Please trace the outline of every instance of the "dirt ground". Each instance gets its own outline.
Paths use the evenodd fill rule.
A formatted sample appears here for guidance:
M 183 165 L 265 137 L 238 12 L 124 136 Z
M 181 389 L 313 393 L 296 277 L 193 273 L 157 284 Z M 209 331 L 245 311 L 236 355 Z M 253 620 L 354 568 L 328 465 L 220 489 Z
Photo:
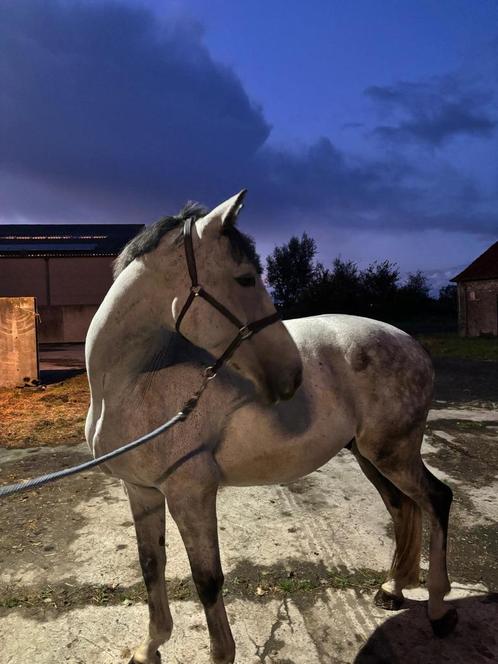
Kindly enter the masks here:
M 225 599 L 238 649 L 237 662 L 244 664 L 438 664 L 442 662 L 477 664 L 498 661 L 498 391 L 498 363 L 436 358 L 437 388 L 424 443 L 423 454 L 432 471 L 451 485 L 455 495 L 449 542 L 452 598 L 459 609 L 460 621 L 455 633 L 443 641 L 433 637 L 425 615 L 426 585 L 408 592 L 403 610 L 389 613 L 373 606 L 373 595 L 389 564 L 393 549 L 392 530 L 386 510 L 372 486 L 366 482 L 350 452 L 344 451 L 320 470 L 292 485 L 222 490 L 219 501 L 220 536 L 226 581 Z M 0 662 L 10 664 L 69 662 L 73 664 L 124 664 L 146 629 L 147 613 L 128 504 L 119 482 L 96 471 L 0 502 Z M 168 578 L 175 628 L 170 642 L 162 650 L 164 662 L 207 664 L 209 660 L 208 636 L 202 611 L 191 582 L 188 564 L 176 527 L 169 518 L 167 526 Z M 0 449 L 0 482 L 5 483 L 76 463 L 88 457 L 84 444 Z M 422 579 L 428 563 L 424 556 Z

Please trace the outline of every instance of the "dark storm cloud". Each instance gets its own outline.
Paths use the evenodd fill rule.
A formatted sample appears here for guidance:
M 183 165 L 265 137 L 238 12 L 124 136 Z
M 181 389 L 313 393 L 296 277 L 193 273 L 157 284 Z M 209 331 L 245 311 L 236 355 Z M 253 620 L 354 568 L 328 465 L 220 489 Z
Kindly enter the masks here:
M 496 114 L 491 113 L 490 106 L 493 100 L 492 95 L 474 89 L 455 76 L 435 77 L 425 82 L 399 82 L 392 86 L 371 86 L 365 92 L 385 113 L 396 116 L 393 124 L 379 126 L 373 132 L 385 140 L 396 142 L 420 142 L 431 146 L 440 147 L 454 137 L 460 135 L 488 137 L 492 134 L 498 124 Z
M 68 214 L 81 214 L 103 206 L 133 215 L 162 213 L 165 205 L 179 204 L 190 196 L 209 202 L 246 186 L 253 190 L 253 209 L 263 212 L 291 209 L 349 209 L 361 213 L 363 206 L 374 206 L 382 189 L 382 170 L 350 162 L 328 139 L 320 139 L 307 149 L 295 154 L 264 146 L 270 131 L 261 111 L 248 98 L 239 80 L 230 70 L 213 61 L 203 43 L 199 26 L 186 20 L 169 25 L 161 23 L 149 11 L 103 2 L 95 5 L 15 0 L 0 6 L 0 36 L 3 46 L 0 82 L 6 101 L 1 110 L 2 141 L 1 168 L 9 177 L 9 186 L 2 185 L 13 210 L 31 207 L 29 214 L 50 215 L 58 208 L 67 211 L 72 193 L 79 204 Z
M 496 227 L 496 214 L 482 207 L 470 183 L 456 174 L 431 176 L 429 187 L 422 170 L 399 155 L 382 156 L 378 160 L 354 157 L 338 150 L 328 138 L 321 138 L 306 149 L 295 151 L 268 146 L 270 129 L 261 110 L 249 98 L 234 72 L 213 60 L 203 42 L 200 25 L 184 19 L 165 23 L 148 11 L 103 0 L 92 4 L 31 0 L 4 0 L 0 5 L 0 41 L 3 47 L 0 62 L 0 191 L 3 219 L 37 221 L 147 221 L 177 210 L 190 197 L 210 205 L 246 186 L 252 191 L 248 213 L 254 233 L 287 224 L 292 220 L 331 226 L 404 229 L 432 227 L 488 230 Z M 429 113 L 426 101 L 421 106 L 420 97 L 436 96 L 435 89 L 423 92 L 406 84 L 389 88 L 370 88 L 370 96 L 408 114 L 407 126 Z M 446 93 L 438 114 L 443 116 L 450 101 L 458 107 L 457 93 Z M 454 201 L 456 190 L 460 197 L 454 211 L 430 193 L 432 187 L 438 195 Z M 443 141 L 449 131 L 444 121 L 432 142 Z M 483 121 L 484 99 L 471 112 Z M 419 105 L 415 115 L 412 109 L 415 99 Z
M 213 62 L 202 42 L 199 26 L 186 22 L 170 26 L 162 25 L 147 11 L 106 2 L 93 5 L 14 0 L 2 4 L 0 10 L 0 39 L 2 46 L 0 85 L 4 101 L 1 108 L 2 146 L 0 160 L 3 169 L 73 186 L 126 193 L 128 188 L 137 196 L 159 196 L 167 189 L 175 188 L 181 196 L 188 196 L 185 174 L 189 173 L 190 182 L 201 183 L 198 195 L 208 195 L 210 186 L 222 184 L 223 171 L 233 169 L 241 155 L 253 154 L 265 141 L 269 130 L 260 110 L 251 104 L 240 82 L 229 69 Z

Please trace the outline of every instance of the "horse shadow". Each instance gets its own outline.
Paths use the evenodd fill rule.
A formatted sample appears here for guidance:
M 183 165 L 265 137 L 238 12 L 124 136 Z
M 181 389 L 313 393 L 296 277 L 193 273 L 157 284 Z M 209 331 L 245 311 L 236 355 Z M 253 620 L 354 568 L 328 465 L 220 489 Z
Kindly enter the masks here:
M 454 632 L 442 640 L 434 636 L 426 612 L 427 602 L 405 599 L 404 610 L 395 614 L 376 629 L 354 659 L 353 664 L 441 664 L 447 662 L 454 664 L 487 664 L 498 661 L 498 592 L 486 595 L 474 596 L 451 600 L 451 604 L 458 610 L 459 620 Z

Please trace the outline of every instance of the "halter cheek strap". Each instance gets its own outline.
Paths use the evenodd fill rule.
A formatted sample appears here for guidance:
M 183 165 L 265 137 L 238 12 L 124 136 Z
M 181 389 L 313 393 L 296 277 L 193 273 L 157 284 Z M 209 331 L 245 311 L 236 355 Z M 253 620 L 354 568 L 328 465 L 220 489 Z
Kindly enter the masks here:
M 190 292 L 181 310 L 176 322 L 176 331 L 183 336 L 180 328 L 183 320 L 195 298 L 200 297 L 206 301 L 238 328 L 238 333 L 221 356 L 216 360 L 214 364 L 206 369 L 206 376 L 214 377 L 221 366 L 230 358 L 241 343 L 266 327 L 280 320 L 280 316 L 277 312 L 248 324 L 244 324 L 229 310 L 199 284 L 192 236 L 192 228 L 195 221 L 192 217 L 185 221 L 183 231 L 186 262 L 191 282 Z

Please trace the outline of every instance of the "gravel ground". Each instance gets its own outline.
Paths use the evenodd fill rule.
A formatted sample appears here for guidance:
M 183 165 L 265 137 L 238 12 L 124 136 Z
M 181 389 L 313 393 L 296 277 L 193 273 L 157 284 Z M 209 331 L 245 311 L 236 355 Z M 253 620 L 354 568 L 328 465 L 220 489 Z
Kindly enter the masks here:
M 243 664 L 387 663 L 434 664 L 442 662 L 486 664 L 498 660 L 497 622 L 498 616 L 498 414 L 494 408 L 498 390 L 480 388 L 479 367 L 475 367 L 475 378 L 460 379 L 454 366 L 442 373 L 424 444 L 424 457 L 435 473 L 451 485 L 455 493 L 449 545 L 453 598 L 461 613 L 457 631 L 444 641 L 433 638 L 425 614 L 426 587 L 409 591 L 405 607 L 399 612 L 386 612 L 373 606 L 374 588 L 389 565 L 393 549 L 392 531 L 387 513 L 378 495 L 360 472 L 352 455 L 345 450 L 319 471 L 288 486 L 222 490 L 219 502 L 220 535 L 226 582 L 226 602 L 238 649 L 237 662 Z M 73 664 L 124 664 L 145 631 L 147 614 L 128 505 L 119 482 L 96 471 L 0 503 L 0 635 L 2 664 L 69 662 Z M 187 559 L 176 528 L 169 518 L 167 526 L 168 577 L 175 627 L 171 641 L 162 650 L 164 663 L 208 664 L 208 636 L 202 611 L 191 583 Z M 0 450 L 0 479 L 2 483 L 71 464 L 88 457 L 84 445 Z M 462 398 L 462 387 L 472 390 Z

